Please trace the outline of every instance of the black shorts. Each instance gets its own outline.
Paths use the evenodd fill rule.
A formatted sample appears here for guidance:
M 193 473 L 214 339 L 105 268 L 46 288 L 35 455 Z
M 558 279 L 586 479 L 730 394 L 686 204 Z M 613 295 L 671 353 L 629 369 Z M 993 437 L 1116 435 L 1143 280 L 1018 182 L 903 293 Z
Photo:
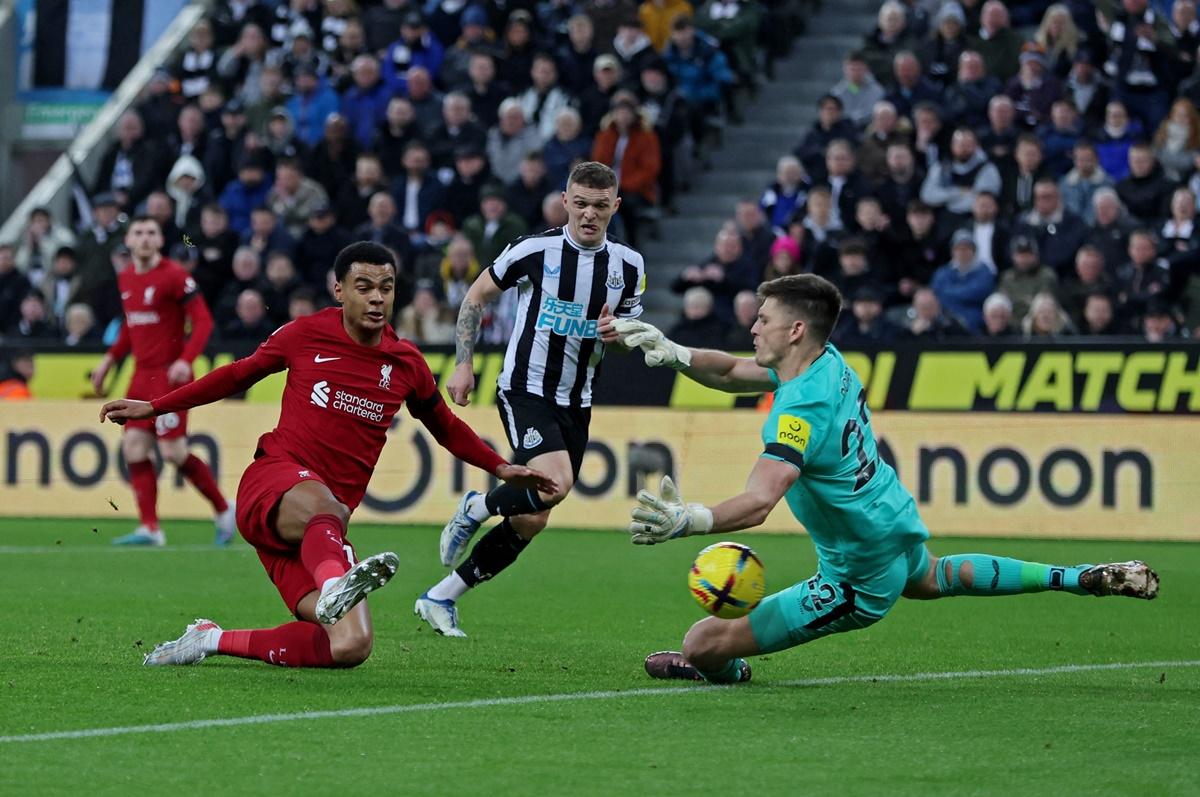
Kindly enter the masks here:
M 564 407 L 537 395 L 521 392 L 499 390 L 497 394 L 497 404 L 503 427 L 514 452 L 514 464 L 527 464 L 532 458 L 545 453 L 565 450 L 570 458 L 573 477 L 577 478 L 587 446 L 591 407 Z

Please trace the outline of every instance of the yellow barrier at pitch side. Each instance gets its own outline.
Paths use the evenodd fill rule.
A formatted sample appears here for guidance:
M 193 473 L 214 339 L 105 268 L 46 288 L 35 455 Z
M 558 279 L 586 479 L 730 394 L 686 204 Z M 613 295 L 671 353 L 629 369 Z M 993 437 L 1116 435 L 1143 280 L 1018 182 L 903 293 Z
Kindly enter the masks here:
M 980 413 L 879 413 L 872 418 L 882 457 L 894 463 L 934 534 L 1200 540 L 1193 507 L 1200 490 L 1200 471 L 1194 455 L 1200 420 L 1184 416 L 1104 416 Z M 574 495 L 554 512 L 556 526 L 624 528 L 638 487 L 657 484 L 656 467 L 672 468 L 687 500 L 712 504 L 738 492 L 760 451 L 759 428 L 764 416 L 751 411 L 693 412 L 638 408 L 604 408 L 594 411 L 591 446 Z M 0 404 L 0 514 L 11 516 L 97 516 L 111 513 L 110 497 L 131 520 L 132 501 L 119 452 L 119 428 L 96 423 L 99 402 L 39 401 Z M 452 460 L 415 421 L 402 412 L 356 520 L 442 524 L 450 515 L 462 490 L 487 488 L 488 476 Z M 231 496 L 261 434 L 273 427 L 277 410 L 235 401 L 192 411 L 190 419 L 193 450 L 213 463 L 223 489 Z M 160 483 L 160 513 L 165 519 L 206 517 L 207 504 L 169 468 Z M 456 409 L 481 435 L 507 453 L 499 420 L 492 408 Z M 781 503 L 764 528 L 784 532 L 801 530 Z

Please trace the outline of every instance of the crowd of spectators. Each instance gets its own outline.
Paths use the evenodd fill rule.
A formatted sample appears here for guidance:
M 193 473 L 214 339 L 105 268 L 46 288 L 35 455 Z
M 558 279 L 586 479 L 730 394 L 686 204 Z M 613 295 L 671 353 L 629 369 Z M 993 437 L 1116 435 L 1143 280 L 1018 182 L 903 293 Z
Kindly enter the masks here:
M 122 239 L 128 217 L 144 211 L 160 221 L 165 234 L 165 252 L 192 272 L 215 317 L 218 340 L 257 343 L 281 322 L 332 304 L 330 267 L 337 251 L 354 239 L 369 239 L 392 247 L 401 262 L 395 325 L 422 343 L 450 342 L 457 308 L 470 281 L 518 236 L 566 223 L 560 194 L 572 165 L 595 158 L 615 168 L 624 200 L 614 232 L 636 246 L 719 139 L 723 124 L 740 120 L 739 107 L 792 44 L 808 0 L 624 0 L 359 0 L 219 0 L 192 32 L 180 57 L 156 71 L 137 104 L 120 118 L 89 190 L 90 214 L 76 225 L 37 208 L 18 241 L 0 243 L 0 335 L 23 340 L 54 340 L 72 346 L 113 338 L 122 316 L 115 274 L 130 264 Z M 484 341 L 506 342 L 516 313 L 511 297 L 492 309 L 484 322 Z
M 1048 340 L 1073 335 L 1129 335 L 1156 342 L 1200 335 L 1200 223 L 1196 220 L 1200 187 L 1200 29 L 1195 0 L 1098 0 L 1094 2 L 889 0 L 880 4 L 877 25 L 843 61 L 843 78 L 818 100 L 816 121 L 778 161 L 776 179 L 757 200 L 747 199 L 716 235 L 712 256 L 684 271 L 672 287 L 683 296 L 683 312 L 673 334 L 694 345 L 728 345 L 747 340 L 752 292 L 761 279 L 811 271 L 835 281 L 848 303 L 833 340 L 846 347 L 957 339 Z

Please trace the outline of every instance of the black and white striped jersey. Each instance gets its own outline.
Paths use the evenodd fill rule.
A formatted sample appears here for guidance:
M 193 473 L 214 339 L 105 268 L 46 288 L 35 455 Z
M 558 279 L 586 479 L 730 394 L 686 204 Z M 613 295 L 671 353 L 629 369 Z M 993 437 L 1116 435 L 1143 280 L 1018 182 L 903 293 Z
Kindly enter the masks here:
M 617 317 L 634 318 L 642 313 L 641 297 L 645 287 L 645 269 L 642 255 L 620 241 L 608 237 L 602 246 L 588 249 L 574 242 L 565 228 L 556 228 L 519 239 L 507 247 L 488 270 L 501 289 L 518 288 L 518 306 L 514 330 L 507 347 L 503 369 L 498 381 L 500 389 L 532 393 L 562 406 L 590 407 L 592 399 L 592 381 L 605 350 L 597 335 L 598 320 L 605 303 Z

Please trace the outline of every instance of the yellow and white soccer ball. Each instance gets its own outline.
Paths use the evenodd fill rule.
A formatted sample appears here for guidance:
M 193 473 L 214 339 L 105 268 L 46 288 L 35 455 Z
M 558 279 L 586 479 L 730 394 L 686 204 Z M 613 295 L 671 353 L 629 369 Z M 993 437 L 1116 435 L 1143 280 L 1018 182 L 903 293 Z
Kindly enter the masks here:
M 744 616 L 756 607 L 765 595 L 765 578 L 764 567 L 758 556 L 747 546 L 731 542 L 720 542 L 704 548 L 697 556 L 690 570 L 688 578 L 689 590 L 701 607 L 711 614 L 724 619 L 732 619 Z

